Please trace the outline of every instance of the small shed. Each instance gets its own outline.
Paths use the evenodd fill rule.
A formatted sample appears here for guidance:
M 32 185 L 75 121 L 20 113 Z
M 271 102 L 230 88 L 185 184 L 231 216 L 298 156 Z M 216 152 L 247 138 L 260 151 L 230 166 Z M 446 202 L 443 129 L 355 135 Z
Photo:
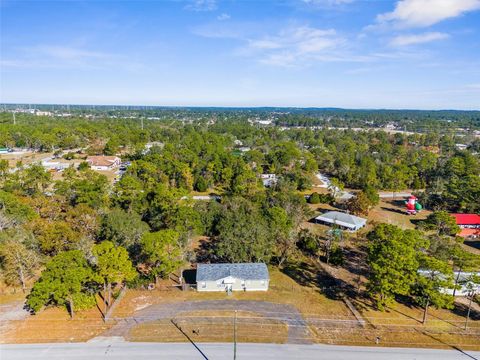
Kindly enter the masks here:
M 315 220 L 318 223 L 324 223 L 330 225 L 337 225 L 348 230 L 352 231 L 356 231 L 365 226 L 367 221 L 366 219 L 355 216 L 350 214 L 344 213 L 337 211 L 331 211 L 316 217 Z
M 220 264 L 198 264 L 196 277 L 197 291 L 221 291 L 225 292 L 238 291 L 267 291 L 269 286 L 269 274 L 268 269 L 265 263 L 224 263 Z

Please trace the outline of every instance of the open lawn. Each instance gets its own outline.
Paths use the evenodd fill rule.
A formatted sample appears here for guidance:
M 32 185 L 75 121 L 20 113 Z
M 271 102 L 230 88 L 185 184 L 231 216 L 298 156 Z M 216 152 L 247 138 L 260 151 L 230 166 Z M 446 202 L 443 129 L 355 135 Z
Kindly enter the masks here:
M 1 337 L 1 343 L 36 343 L 59 342 L 76 342 L 85 341 L 97 336 L 109 328 L 113 324 L 105 324 L 98 309 L 94 308 L 89 310 L 82 311 L 78 311 L 75 315 L 74 319 L 70 319 L 69 315 L 65 308 L 48 308 L 36 315 L 26 317 L 25 319 L 9 321 L 9 328 Z
M 167 320 L 159 320 L 139 325 L 133 328 L 129 333 L 127 339 L 130 341 L 185 342 L 189 338 L 196 342 L 232 342 L 234 331 L 234 314 L 230 311 L 193 311 L 178 314 L 173 321 Z M 277 320 L 263 318 L 262 316 L 254 312 L 238 311 L 236 320 L 237 342 L 264 342 L 267 337 L 269 342 L 280 343 L 286 343 L 288 333 L 287 325 Z
M 422 325 L 423 309 L 397 302 L 383 312 L 374 309 L 368 301 L 356 300 L 354 304 L 368 324 L 362 332 L 354 331 L 344 334 L 344 341 L 341 336 L 338 342 L 347 344 L 352 341 L 358 344 L 372 344 L 378 336 L 382 346 L 401 346 L 450 348 L 454 346 L 465 349 L 474 350 L 480 349 L 480 313 L 475 311 L 471 313 L 472 319 L 469 323 L 468 330 L 464 330 L 466 307 L 458 303 L 453 310 L 430 308 L 427 323 Z
M 4 154 L 0 154 L 0 160 L 7 160 L 11 168 L 15 167 L 17 162 L 20 161 L 25 165 L 27 165 L 37 161 L 40 161 L 53 156 L 53 153 L 43 153 L 27 151 L 25 152 L 17 152 Z

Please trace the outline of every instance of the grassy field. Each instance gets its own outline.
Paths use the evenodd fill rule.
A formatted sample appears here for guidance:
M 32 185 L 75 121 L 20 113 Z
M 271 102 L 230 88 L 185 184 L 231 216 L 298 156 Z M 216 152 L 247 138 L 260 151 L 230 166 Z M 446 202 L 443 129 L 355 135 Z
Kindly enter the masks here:
M 366 328 L 361 331 L 349 331 L 337 337 L 338 343 L 348 344 L 350 342 L 363 345 L 375 343 L 378 336 L 382 346 L 400 346 L 448 348 L 455 347 L 474 350 L 480 350 L 480 313 L 472 312 L 473 319 L 469 323 L 468 330 L 464 330 L 466 308 L 459 304 L 452 310 L 430 308 L 427 323 L 422 325 L 423 309 L 417 307 L 396 302 L 384 312 L 375 310 L 369 302 L 357 300 L 353 302 L 367 322 Z
M 167 320 L 159 320 L 139 325 L 133 328 L 130 332 L 127 338 L 130 341 L 177 342 L 187 341 L 189 338 L 196 342 L 232 342 L 234 331 L 234 314 L 230 311 L 197 311 L 195 312 L 185 312 L 177 315 L 173 321 Z M 268 342 L 279 343 L 286 343 L 288 330 L 287 325 L 279 321 L 275 320 L 262 318 L 260 315 L 253 312 L 237 311 L 236 329 L 238 342 L 264 342 L 267 337 Z
M 79 342 L 88 340 L 102 333 L 109 328 L 113 324 L 105 324 L 98 309 L 94 308 L 89 310 L 82 311 L 78 311 L 75 315 L 74 319 L 70 319 L 69 315 L 65 308 L 48 308 L 43 311 L 33 316 L 28 316 L 22 320 L 14 320 L 8 322 L 8 328 L 6 332 L 1 335 L 0 343 L 36 343 L 59 342 Z

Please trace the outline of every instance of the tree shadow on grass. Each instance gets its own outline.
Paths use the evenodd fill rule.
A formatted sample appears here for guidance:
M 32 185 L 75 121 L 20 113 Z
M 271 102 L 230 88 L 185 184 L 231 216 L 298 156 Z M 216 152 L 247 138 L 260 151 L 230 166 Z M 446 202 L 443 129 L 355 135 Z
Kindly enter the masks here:
M 406 214 L 405 211 L 400 210 L 400 209 L 384 207 L 382 205 L 381 209 L 384 211 L 386 211 L 400 214 L 404 215 Z
M 195 259 L 197 263 L 203 263 L 218 262 L 218 258 L 215 254 L 216 242 L 214 239 L 203 239 L 199 241 L 199 246 L 195 253 Z
M 456 302 L 454 307 L 451 311 L 455 314 L 462 317 L 462 318 L 466 318 L 468 310 L 468 305 Z M 470 319 L 475 321 L 479 321 L 480 319 L 480 311 L 479 311 L 472 305 L 470 312 Z
M 368 268 L 366 264 L 365 258 L 366 256 L 365 252 L 361 249 L 349 248 L 343 248 L 343 253 L 345 258 L 345 262 L 343 267 L 351 273 L 356 275 L 363 276 L 368 276 Z
M 183 334 L 187 339 L 195 348 L 199 353 L 205 360 L 208 360 L 208 358 L 203 352 L 197 345 L 188 335 L 177 323 L 174 319 L 171 319 L 171 323 L 179 330 L 179 332 Z
M 302 261 L 297 263 L 290 263 L 280 270 L 299 284 L 307 287 L 316 288 L 318 292 L 325 294 L 327 298 L 337 300 L 342 299 L 345 295 L 352 298 L 358 296 L 358 293 L 353 286 L 340 279 L 332 277 L 331 275 L 319 266 L 315 266 L 311 264 Z
M 466 245 L 474 248 L 480 250 L 480 240 L 467 240 L 465 241 L 464 242 L 465 246 Z

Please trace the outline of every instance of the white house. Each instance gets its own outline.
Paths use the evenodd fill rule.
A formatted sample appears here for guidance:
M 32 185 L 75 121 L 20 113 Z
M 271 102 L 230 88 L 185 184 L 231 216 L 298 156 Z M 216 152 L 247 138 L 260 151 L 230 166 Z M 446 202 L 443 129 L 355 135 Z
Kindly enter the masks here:
M 197 291 L 209 292 L 218 291 L 226 292 L 237 291 L 267 291 L 269 286 L 269 274 L 268 269 L 265 263 L 224 263 L 222 264 L 198 264 L 196 276 Z
M 476 294 L 480 294 L 480 284 L 477 279 L 474 283 L 475 277 L 480 280 L 480 272 L 463 272 L 455 271 L 453 277 L 457 285 L 457 288 L 455 292 L 455 296 L 468 296 L 472 292 Z M 445 294 L 454 295 L 454 288 L 441 288 L 440 291 Z M 432 276 L 431 271 L 427 270 L 418 270 L 418 273 L 423 276 L 428 277 Z M 443 274 L 437 272 L 433 276 L 440 278 L 446 278 Z
M 276 174 L 261 174 L 260 177 L 262 180 L 264 186 L 266 187 L 270 187 L 276 184 L 278 179 L 277 178 Z
M 121 161 L 120 157 L 114 156 L 89 156 L 86 161 L 90 166 L 93 170 L 110 170 L 116 168 L 120 165 Z
M 317 223 L 319 222 L 331 225 L 337 225 L 340 227 L 345 228 L 351 231 L 356 231 L 365 226 L 367 221 L 366 219 L 358 217 L 353 215 L 340 212 L 336 211 L 331 211 L 326 213 L 325 213 L 316 217 L 315 220 Z

